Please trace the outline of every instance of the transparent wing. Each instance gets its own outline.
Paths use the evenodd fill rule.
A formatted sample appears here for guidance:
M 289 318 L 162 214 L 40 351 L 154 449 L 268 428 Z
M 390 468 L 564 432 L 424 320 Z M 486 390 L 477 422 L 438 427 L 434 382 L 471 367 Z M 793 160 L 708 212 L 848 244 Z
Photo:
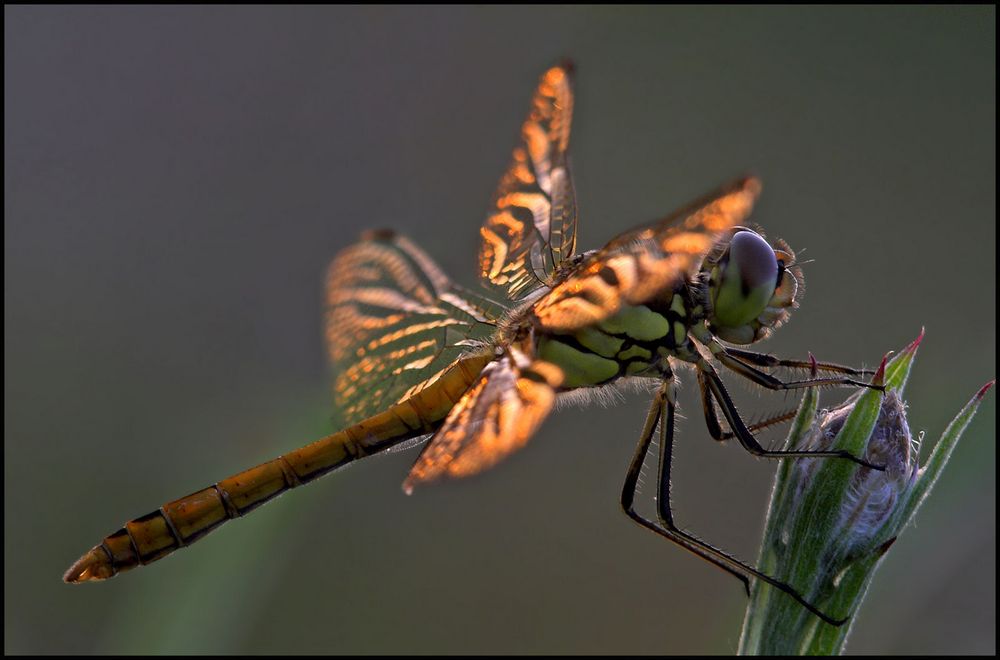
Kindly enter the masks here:
M 404 237 L 389 231 L 364 233 L 362 240 L 339 253 L 328 267 L 326 303 L 326 335 L 329 357 L 335 373 L 334 401 L 345 423 L 353 423 L 383 410 L 435 378 L 475 342 L 488 341 L 495 331 L 495 324 L 503 310 L 495 303 L 463 291 L 454 285 L 425 253 Z
M 722 233 L 742 223 L 748 218 L 762 185 L 756 178 L 748 177 L 733 182 L 657 222 L 628 231 L 611 240 L 607 245 L 586 258 L 582 264 L 534 304 L 533 313 L 541 327 L 553 332 L 569 332 L 600 321 L 617 313 L 622 306 L 640 304 L 693 274 Z
M 415 485 L 434 481 L 443 477 L 465 477 L 489 468 L 511 453 L 524 446 L 550 411 L 555 400 L 555 388 L 562 382 L 562 372 L 552 364 L 536 360 L 522 371 L 508 353 L 487 365 L 476 382 L 455 406 L 415 463 L 403 485 L 404 490 L 409 493 Z
M 577 215 L 575 197 L 567 159 L 573 104 L 572 65 L 565 63 L 550 69 L 543 74 L 533 96 L 530 110 L 521 130 L 521 138 L 514 150 L 511 163 L 500 181 L 491 211 L 481 229 L 482 239 L 479 256 L 481 276 L 484 282 L 503 288 L 509 298 L 517 298 L 532 289 L 547 283 L 552 272 L 575 253 Z

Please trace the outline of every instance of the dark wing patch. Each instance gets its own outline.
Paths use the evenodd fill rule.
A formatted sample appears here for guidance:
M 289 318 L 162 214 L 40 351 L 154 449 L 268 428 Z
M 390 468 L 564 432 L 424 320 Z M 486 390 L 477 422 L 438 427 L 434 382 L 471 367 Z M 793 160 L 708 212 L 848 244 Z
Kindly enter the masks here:
M 509 353 L 486 366 L 477 381 L 454 407 L 415 463 L 403 485 L 404 490 L 409 494 L 415 485 L 434 481 L 444 477 L 457 478 L 471 475 L 491 467 L 511 453 L 524 446 L 550 411 L 555 400 L 556 390 L 564 376 L 557 366 L 537 360 L 521 370 Z
M 503 288 L 509 298 L 517 298 L 532 289 L 547 283 L 552 272 L 575 253 L 577 215 L 575 197 L 567 159 L 573 104 L 571 66 L 564 64 L 551 68 L 543 74 L 535 91 L 528 116 L 522 126 L 520 143 L 514 148 L 512 162 L 500 181 L 491 210 L 481 229 L 482 238 L 479 256 L 481 278 L 487 283 Z

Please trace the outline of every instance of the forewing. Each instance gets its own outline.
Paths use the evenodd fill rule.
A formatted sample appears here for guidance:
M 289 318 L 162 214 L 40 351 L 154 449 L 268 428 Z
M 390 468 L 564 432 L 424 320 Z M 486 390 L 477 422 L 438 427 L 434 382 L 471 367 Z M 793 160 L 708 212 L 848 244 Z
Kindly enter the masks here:
M 504 289 L 508 297 L 516 299 L 531 289 L 546 283 L 554 269 L 574 255 L 577 223 L 575 196 L 567 159 L 573 105 L 572 68 L 569 64 L 560 64 L 543 73 L 533 96 L 530 111 L 522 126 L 520 140 L 514 150 L 511 163 L 500 181 L 491 210 L 481 229 L 482 238 L 479 256 L 482 280 Z
M 584 261 L 579 268 L 538 300 L 532 311 L 541 327 L 552 332 L 570 332 L 613 316 L 625 305 L 643 304 L 683 279 L 690 277 L 721 234 L 746 220 L 761 189 L 760 182 L 754 178 L 745 178 L 734 182 L 659 221 L 621 234 Z
M 491 467 L 526 443 L 550 411 L 555 400 L 555 389 L 562 380 L 562 373 L 553 365 L 537 360 L 523 373 L 508 354 L 486 365 L 478 380 L 454 407 L 413 466 L 403 486 L 409 494 L 415 485 L 447 477 L 456 478 L 471 475 Z
M 390 231 L 366 232 L 361 241 L 340 252 L 330 264 L 327 275 L 326 314 L 326 335 L 329 357 L 335 373 L 334 401 L 345 423 L 354 423 L 383 410 L 432 379 L 446 368 L 475 341 L 488 340 L 493 333 L 500 310 L 483 299 L 473 300 L 453 284 L 425 253 L 404 237 Z

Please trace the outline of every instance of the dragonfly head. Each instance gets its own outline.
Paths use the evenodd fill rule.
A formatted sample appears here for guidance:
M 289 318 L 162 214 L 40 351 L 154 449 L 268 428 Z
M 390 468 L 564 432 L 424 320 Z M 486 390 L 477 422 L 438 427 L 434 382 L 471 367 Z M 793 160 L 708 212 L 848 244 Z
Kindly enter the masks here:
M 749 344 L 763 339 L 790 317 L 790 310 L 798 306 L 804 286 L 803 275 L 789 246 L 779 239 L 772 246 L 759 232 L 743 227 L 736 227 L 717 243 L 706 257 L 701 269 L 703 281 L 707 279 L 708 326 L 720 339 L 737 344 Z

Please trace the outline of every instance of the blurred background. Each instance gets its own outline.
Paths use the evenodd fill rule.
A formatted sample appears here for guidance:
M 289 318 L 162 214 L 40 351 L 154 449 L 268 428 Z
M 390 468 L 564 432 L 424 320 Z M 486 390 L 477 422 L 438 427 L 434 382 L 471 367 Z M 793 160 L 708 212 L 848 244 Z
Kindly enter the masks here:
M 541 71 L 565 55 L 579 65 L 572 151 L 581 218 L 580 248 L 592 249 L 631 225 L 653 219 L 743 172 L 757 173 L 766 185 L 754 219 L 804 253 L 808 293 L 791 323 L 761 348 L 781 355 L 871 365 L 927 330 L 907 392 L 911 429 L 926 430 L 928 447 L 978 388 L 995 375 L 995 8 L 914 8 L 70 8 L 5 7 L 5 636 L 5 652 L 404 652 L 725 653 L 735 651 L 745 600 L 739 582 L 629 522 L 618 510 L 619 489 L 646 411 L 647 397 L 631 395 L 618 407 L 577 409 L 553 415 L 528 447 L 489 473 L 404 495 L 399 488 L 416 452 L 373 459 L 284 497 L 155 565 L 102 584 L 69 587 L 59 580 L 67 565 L 124 521 L 334 430 L 321 323 L 322 278 L 327 261 L 366 228 L 392 227 L 414 237 L 458 282 L 474 287 L 478 229 Z M 995 394 L 990 393 L 929 501 L 877 574 L 847 649 L 875 653 L 995 653 Z M 676 515 L 683 526 L 749 560 L 755 557 L 775 465 L 708 439 L 690 377 L 683 393 L 674 485 Z M 784 409 L 795 398 L 749 391 L 730 377 L 747 416 Z M 829 390 L 820 401 L 836 404 L 850 391 Z

